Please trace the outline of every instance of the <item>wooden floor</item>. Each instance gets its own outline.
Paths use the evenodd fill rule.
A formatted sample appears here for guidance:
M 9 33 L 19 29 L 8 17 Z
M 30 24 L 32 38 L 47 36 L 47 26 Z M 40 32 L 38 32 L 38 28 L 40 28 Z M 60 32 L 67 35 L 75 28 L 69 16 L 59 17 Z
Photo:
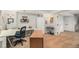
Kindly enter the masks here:
M 79 33 L 77 32 L 65 32 L 61 33 L 61 34 L 56 36 L 54 35 L 45 34 L 44 37 L 44 48 L 79 48 Z M 21 44 L 19 44 L 13 48 L 29 48 L 30 46 L 29 37 L 24 38 L 28 41 L 26 42 L 24 42 L 22 47 Z

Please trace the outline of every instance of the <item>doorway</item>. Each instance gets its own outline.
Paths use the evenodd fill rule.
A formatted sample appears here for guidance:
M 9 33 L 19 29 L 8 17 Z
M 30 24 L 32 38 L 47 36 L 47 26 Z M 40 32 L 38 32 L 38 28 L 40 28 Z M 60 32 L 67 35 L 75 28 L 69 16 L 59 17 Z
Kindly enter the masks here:
M 36 21 L 36 29 L 39 30 L 43 30 L 41 31 L 45 32 L 45 19 L 42 17 L 38 17 Z
M 76 31 L 75 30 L 74 26 L 75 28 L 75 21 L 76 23 L 74 16 L 64 16 L 64 31 L 70 32 L 68 31 L 72 32 Z
M 79 32 L 79 15 L 75 15 L 76 19 L 75 31 L 75 32 Z

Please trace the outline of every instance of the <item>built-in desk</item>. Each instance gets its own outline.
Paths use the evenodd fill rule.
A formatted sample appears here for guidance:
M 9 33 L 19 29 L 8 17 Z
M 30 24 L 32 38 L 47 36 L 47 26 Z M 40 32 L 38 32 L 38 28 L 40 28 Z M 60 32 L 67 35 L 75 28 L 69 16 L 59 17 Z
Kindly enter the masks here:
M 6 39 L 10 36 L 14 36 L 16 32 L 16 31 L 20 31 L 20 29 L 9 29 L 7 30 L 1 30 L 0 33 L 0 47 L 2 48 L 6 48 Z M 9 39 L 8 39 L 10 46 L 13 47 Z M 29 31 L 34 29 L 26 29 L 26 31 Z
M 2 48 L 6 48 L 6 38 L 9 36 L 14 36 L 17 30 L 18 31 L 20 30 L 18 29 L 9 29 L 7 30 L 1 30 L 0 33 L 0 40 L 1 44 L 0 47 Z M 8 38 L 8 40 L 11 45 L 11 42 L 9 40 Z M 12 48 L 12 45 L 11 46 Z
M 43 36 L 44 38 L 43 33 L 41 30 L 35 30 L 32 34 L 30 38 L 30 47 L 33 48 L 43 48 Z
M 15 35 L 16 31 L 19 31 L 19 29 L 10 29 L 6 30 L 1 30 L 0 34 L 0 38 L 2 36 L 11 36 Z

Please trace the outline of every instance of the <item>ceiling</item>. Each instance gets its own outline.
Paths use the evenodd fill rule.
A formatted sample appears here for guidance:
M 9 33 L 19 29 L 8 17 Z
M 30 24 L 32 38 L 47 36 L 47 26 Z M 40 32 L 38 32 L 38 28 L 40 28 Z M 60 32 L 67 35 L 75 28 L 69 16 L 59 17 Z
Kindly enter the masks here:
M 61 10 L 21 10 L 17 12 L 21 12 L 32 13 L 56 13 Z
M 66 15 L 70 15 L 79 14 L 79 10 L 18 10 L 20 11 L 16 11 L 19 12 L 29 13 L 36 14 L 47 14 L 45 13 L 51 14 L 55 14 Z
M 41 10 L 42 12 L 51 13 L 55 13 L 53 14 L 60 13 L 68 13 L 75 14 L 79 14 L 79 10 Z

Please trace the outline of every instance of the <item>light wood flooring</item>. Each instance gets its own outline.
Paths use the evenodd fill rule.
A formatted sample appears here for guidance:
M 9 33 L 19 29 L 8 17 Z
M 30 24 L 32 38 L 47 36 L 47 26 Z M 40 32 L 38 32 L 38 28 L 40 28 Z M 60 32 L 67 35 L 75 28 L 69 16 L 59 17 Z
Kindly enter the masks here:
M 65 32 L 61 33 L 61 34 L 56 36 L 54 35 L 45 34 L 44 37 L 44 48 L 79 48 L 79 32 Z M 29 37 L 24 38 L 28 41 L 26 42 L 24 42 L 22 47 L 21 44 L 16 45 L 14 48 L 29 48 L 30 46 L 30 44 Z

